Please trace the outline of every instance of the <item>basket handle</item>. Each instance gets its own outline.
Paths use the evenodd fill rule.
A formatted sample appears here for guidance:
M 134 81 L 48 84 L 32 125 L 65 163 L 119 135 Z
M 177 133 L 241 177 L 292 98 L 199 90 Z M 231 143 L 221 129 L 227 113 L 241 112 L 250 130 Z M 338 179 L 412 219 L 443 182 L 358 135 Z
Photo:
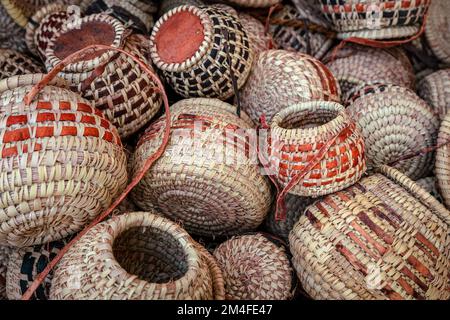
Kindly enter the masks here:
M 25 96 L 24 101 L 28 106 L 31 103 L 42 88 L 46 86 L 66 65 L 78 60 L 88 53 L 106 50 L 111 50 L 122 53 L 130 58 L 140 66 L 152 79 L 156 84 L 159 90 L 162 95 L 165 108 L 165 120 L 166 124 L 162 143 L 155 153 L 148 158 L 119 197 L 112 203 L 110 207 L 101 214 L 82 230 L 65 246 L 59 252 L 48 264 L 44 270 L 39 274 L 22 297 L 22 300 L 29 300 L 33 294 L 49 273 L 62 258 L 67 251 L 84 235 L 92 228 L 106 218 L 122 202 L 135 186 L 139 183 L 146 173 L 152 166 L 163 154 L 170 139 L 171 121 L 169 102 L 162 82 L 149 66 L 134 55 L 122 49 L 104 45 L 96 44 L 84 48 L 68 56 L 51 70 L 40 82 L 33 87 L 29 93 Z

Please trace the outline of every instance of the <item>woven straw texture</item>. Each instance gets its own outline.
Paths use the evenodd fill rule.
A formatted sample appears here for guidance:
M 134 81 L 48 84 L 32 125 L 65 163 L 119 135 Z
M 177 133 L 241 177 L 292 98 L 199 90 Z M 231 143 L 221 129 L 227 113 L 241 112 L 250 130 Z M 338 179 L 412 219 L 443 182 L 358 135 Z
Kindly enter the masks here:
M 6 280 L 6 291 L 8 299 L 13 300 L 20 300 L 22 296 L 37 277 L 38 274 L 42 272 L 47 265 L 59 252 L 68 241 L 63 240 L 35 246 L 15 249 L 11 252 L 8 265 L 8 270 Z M 34 300 L 48 300 L 53 275 L 52 271 L 45 279 L 44 281 L 38 288 L 31 298 Z
M 4 300 L 7 299 L 6 292 L 6 279 L 7 269 L 10 253 L 11 255 L 11 249 L 10 247 L 0 246 L 0 300 Z
M 335 58 L 326 64 L 339 82 L 344 99 L 350 90 L 358 86 L 370 82 L 377 81 L 396 84 L 404 87 L 413 88 L 415 79 L 412 65 L 409 60 L 404 51 L 400 48 L 379 49 L 351 44 L 348 44 L 340 50 Z
M 416 180 L 429 174 L 432 168 L 434 152 L 423 153 L 406 160 L 401 160 L 401 158 L 421 151 L 436 144 L 437 133 L 439 124 L 437 116 L 433 114 L 432 109 L 410 89 L 405 88 L 394 85 L 378 84 L 369 84 L 356 89 L 350 96 L 348 112 L 357 124 L 361 131 L 365 141 L 368 169 L 371 170 L 375 167 L 384 164 L 391 164 L 412 179 Z
M 0 0 L 0 48 L 12 49 L 24 52 L 27 48 L 25 40 L 25 30 L 18 25 L 14 20 L 8 13 L 4 6 L 3 2 Z
M 265 223 L 267 230 L 271 233 L 287 242 L 289 241 L 288 237 L 290 232 L 295 224 L 304 213 L 305 209 L 315 201 L 315 198 L 301 197 L 294 195 L 288 194 L 285 199 L 286 213 L 286 218 L 281 220 L 276 220 L 276 212 L 275 207 L 272 209 L 266 219 Z
M 434 197 L 440 202 L 442 203 L 444 202 L 442 197 L 438 189 L 438 187 L 437 180 L 435 176 L 429 176 L 431 177 L 426 177 L 415 181 L 417 184 Z
M 450 35 L 448 31 L 450 28 L 450 2 L 446 0 L 433 0 L 430 6 L 429 13 L 429 17 L 425 31 L 425 35 L 429 45 L 435 56 L 440 59 L 443 63 L 450 64 Z
M 0 80 L 17 75 L 21 75 L 33 73 L 38 73 L 42 71 L 42 68 L 35 62 L 23 54 L 13 50 L 7 49 L 0 49 Z
M 132 192 L 134 202 L 141 208 L 146 210 L 155 206 L 165 215 L 173 220 L 181 223 L 188 232 L 199 235 L 211 236 L 230 235 L 256 228 L 261 224 L 270 208 L 271 195 L 269 182 L 260 172 L 256 150 L 251 150 L 257 144 L 246 133 L 255 135 L 250 120 L 237 117 L 235 113 L 235 107 L 216 99 L 197 98 L 182 100 L 171 107 L 172 134 L 171 139 L 162 157 L 158 160 Z M 146 133 L 142 136 L 132 160 L 135 173 L 146 160 L 161 145 L 164 129 L 164 118 L 160 118 L 147 129 Z
M 284 109 L 274 117 L 270 127 L 270 140 L 268 144 L 271 148 L 270 167 L 276 172 L 275 177 L 279 184 L 284 187 L 296 176 L 302 172 L 310 162 L 318 156 L 324 146 L 331 141 L 330 145 L 323 157 L 304 177 L 297 185 L 288 192 L 300 196 L 310 196 L 315 197 L 335 192 L 343 189 L 358 181 L 366 169 L 364 142 L 362 137 L 354 122 L 350 119 L 343 106 L 334 102 L 315 101 L 292 105 Z
M 1 179 L 0 190 L 0 244 L 23 247 L 61 239 L 79 230 L 107 207 L 123 189 L 127 183 L 126 160 L 117 131 L 104 117 L 101 112 L 91 107 L 88 102 L 69 90 L 61 88 L 62 79 L 55 80 L 48 86 L 44 87 L 29 106 L 25 106 L 23 98 L 42 77 L 41 73 L 32 75 L 16 76 L 0 81 L 0 134 L 1 140 L 0 175 Z
M 244 7 L 260 8 L 273 6 L 281 2 L 281 0 L 226 0 L 228 3 Z
M 450 208 L 450 148 L 449 144 L 450 138 L 450 113 L 448 113 L 442 120 L 439 131 L 438 140 L 437 145 L 445 144 L 436 151 L 436 155 L 435 172 L 438 183 L 439 188 L 445 204 L 447 208 Z
M 238 16 L 246 32 L 250 39 L 250 44 L 255 57 L 256 58 L 259 53 L 268 49 L 269 44 L 272 39 L 271 35 L 265 32 L 265 28 L 262 22 L 248 14 L 240 12 Z
M 433 73 L 427 76 L 419 83 L 418 88 L 418 92 L 419 96 L 425 100 L 429 105 L 433 107 L 434 113 L 438 115 L 441 120 L 444 118 L 450 108 L 450 67 Z
M 407 37 L 413 35 L 419 31 L 420 23 L 431 0 L 412 1 L 394 0 L 374 0 L 370 1 L 362 0 L 320 0 L 322 11 L 326 18 L 333 23 L 334 28 L 338 33 L 339 38 L 357 37 L 375 39 L 386 39 Z
M 333 40 L 323 33 L 318 30 L 310 30 L 306 28 L 294 27 L 287 25 L 272 25 L 270 29 L 275 41 L 280 49 L 301 52 L 311 55 L 318 59 L 322 59 L 323 57 L 333 44 Z M 272 16 L 274 19 L 278 19 L 286 21 L 302 21 L 307 24 L 312 23 L 325 29 L 329 26 L 317 16 L 315 16 L 313 11 L 304 3 L 298 2 L 299 6 L 296 8 L 290 5 L 284 5 L 282 9 Z
M 162 0 L 159 7 L 158 16 L 160 17 L 169 11 L 175 8 L 176 7 L 184 5 L 191 5 L 199 7 L 205 5 L 204 1 L 200 0 Z
M 151 58 L 157 68 L 161 70 L 161 74 L 168 84 L 180 95 L 184 97 L 201 97 L 218 98 L 224 100 L 234 95 L 233 78 L 234 76 L 238 90 L 243 86 L 250 72 L 253 60 L 253 54 L 250 44 L 250 40 L 237 16 L 231 15 L 223 10 L 211 7 L 200 9 L 194 6 L 179 6 L 167 13 L 158 20 L 152 32 L 150 45 L 151 51 Z M 173 29 L 173 20 L 185 19 L 186 16 L 200 24 L 198 34 L 202 37 L 200 45 L 182 59 L 178 57 L 180 48 L 183 52 L 191 40 L 187 38 L 170 41 L 175 35 L 171 32 L 182 34 L 192 32 L 192 26 L 186 26 L 182 29 Z M 173 55 L 178 59 L 170 59 L 166 57 L 168 52 Z M 229 61 L 231 61 L 231 75 Z
M 448 289 L 450 265 L 450 213 L 433 197 L 404 175 L 391 167 L 381 166 L 381 173 L 364 178 L 348 189 L 329 196 L 309 207 L 294 228 L 290 235 L 290 248 L 293 255 L 293 263 L 302 284 L 308 294 L 315 299 L 448 299 L 450 295 Z
M 292 271 L 290 262 L 284 248 L 276 245 L 261 234 L 253 234 L 234 237 L 223 243 L 214 251 L 214 255 L 223 273 L 225 281 L 226 300 L 285 300 L 292 297 L 291 291 L 293 286 Z
M 154 213 L 146 212 L 133 212 L 110 219 L 97 225 L 81 238 L 65 255 L 55 269 L 50 295 L 51 299 L 127 300 L 174 299 L 224 299 L 224 282 L 221 272 L 212 256 L 192 239 L 185 231 L 176 224 Z
M 307 55 L 299 53 L 282 50 L 269 50 L 263 52 L 257 57 L 248 80 L 241 92 L 241 103 L 242 107 L 249 115 L 255 123 L 259 123 L 260 117 L 264 114 L 269 121 L 278 112 L 290 105 L 297 103 L 314 100 L 340 101 L 340 91 L 338 83 L 330 71 L 319 61 Z

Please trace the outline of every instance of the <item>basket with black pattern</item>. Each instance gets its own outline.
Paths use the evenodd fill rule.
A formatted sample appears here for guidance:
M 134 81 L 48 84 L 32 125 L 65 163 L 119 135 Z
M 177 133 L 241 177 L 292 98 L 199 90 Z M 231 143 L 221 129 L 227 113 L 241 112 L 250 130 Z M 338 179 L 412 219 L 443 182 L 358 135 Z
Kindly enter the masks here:
M 33 73 L 37 73 L 41 72 L 43 68 L 30 58 L 23 54 L 14 50 L 8 49 L 0 49 L 0 80 L 13 76 L 17 75 L 21 75 Z
M 184 97 L 201 97 L 218 98 L 224 100 L 229 98 L 234 94 L 235 90 L 243 86 L 249 74 L 253 60 L 253 52 L 250 45 L 250 40 L 238 18 L 222 10 L 215 8 L 200 8 L 193 6 L 179 6 L 162 16 L 156 23 L 151 36 L 151 58 L 165 79 L 177 93 Z

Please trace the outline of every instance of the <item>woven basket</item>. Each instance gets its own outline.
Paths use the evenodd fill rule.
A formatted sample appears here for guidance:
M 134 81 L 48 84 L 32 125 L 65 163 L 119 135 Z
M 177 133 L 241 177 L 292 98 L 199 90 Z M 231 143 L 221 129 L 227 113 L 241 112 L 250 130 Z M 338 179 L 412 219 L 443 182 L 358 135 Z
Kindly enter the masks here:
M 26 51 L 27 48 L 25 40 L 25 30 L 15 22 L 13 18 L 9 15 L 7 10 L 5 8 L 2 1 L 0 1 L 0 48 L 10 49 L 15 50 L 22 52 Z
M 419 96 L 425 100 L 429 105 L 433 107 L 434 113 L 438 115 L 441 120 L 444 118 L 450 108 L 450 67 L 433 73 L 427 76 L 419 83 L 418 88 L 418 92 Z
M 330 71 L 319 61 L 307 55 L 299 53 L 282 50 L 269 50 L 262 53 L 257 57 L 248 80 L 241 92 L 241 101 L 242 107 L 249 115 L 255 123 L 259 123 L 260 117 L 264 115 L 270 120 L 278 112 L 292 104 L 314 100 L 321 100 L 340 101 L 340 92 L 339 85 Z
M 238 16 L 241 23 L 246 33 L 250 39 L 250 45 L 255 57 L 256 58 L 259 53 L 268 49 L 269 43 L 273 40 L 270 34 L 265 32 L 265 28 L 263 24 L 257 19 L 246 13 L 239 12 Z
M 278 4 L 282 1 L 280 0 L 225 0 L 226 2 L 243 7 L 261 8 L 268 7 Z
M 214 255 L 223 273 L 225 284 L 226 300 L 283 300 L 290 299 L 293 295 L 293 287 L 295 287 L 291 265 L 285 250 L 282 246 L 278 246 L 261 234 L 253 234 L 234 237 L 223 243 L 214 251 Z
M 338 37 L 342 39 L 352 37 L 356 37 L 372 39 L 384 39 L 401 38 L 411 36 L 417 33 L 420 28 L 420 24 L 425 12 L 430 4 L 431 0 L 410 1 L 396 0 L 373 0 L 369 1 L 365 0 L 320 0 L 322 12 L 328 20 L 332 22 L 335 30 L 338 31 Z
M 270 128 L 270 140 L 268 144 L 271 150 L 270 159 L 271 168 L 276 171 L 275 178 L 282 187 L 286 187 L 292 179 L 306 169 L 306 166 L 316 158 L 327 143 L 331 143 L 323 157 L 303 178 L 303 179 L 288 192 L 300 196 L 315 197 L 339 191 L 353 184 L 359 180 L 366 169 L 364 142 L 354 123 L 347 114 L 343 106 L 335 102 L 315 101 L 297 104 L 284 109 L 273 118 Z
M 59 75 L 70 83 L 73 90 L 80 93 L 85 98 L 91 101 L 94 107 L 103 111 L 108 119 L 117 127 L 121 138 L 126 138 L 138 131 L 148 123 L 159 110 L 162 104 L 162 98 L 155 88 L 154 82 L 140 67 L 132 58 L 109 51 L 96 56 L 91 59 L 70 64 Z M 97 41 L 96 38 L 102 37 L 101 43 L 118 47 L 123 43 L 124 50 L 132 53 L 150 66 L 149 49 L 144 42 L 149 40 L 136 35 L 123 38 L 123 25 L 117 20 L 111 17 L 103 15 L 92 15 L 82 19 L 81 29 L 75 26 L 64 26 L 61 32 L 54 37 L 46 51 L 48 70 L 52 69 L 67 55 L 74 52 L 83 47 Z M 83 34 L 78 43 L 68 43 L 69 39 Z M 97 32 L 98 28 L 108 31 L 107 35 Z
M 182 100 L 171 107 L 172 132 L 171 139 L 163 156 L 158 160 L 132 192 L 133 201 L 142 209 L 146 210 L 155 206 L 166 216 L 181 223 L 187 231 L 193 234 L 208 236 L 231 235 L 254 229 L 262 223 L 270 207 L 271 195 L 269 182 L 260 172 L 256 150 L 254 131 L 250 120 L 236 116 L 234 107 L 217 99 L 198 98 Z M 132 160 L 135 173 L 149 156 L 160 146 L 164 129 L 164 118 L 161 118 L 150 126 L 141 138 Z
M 430 107 L 411 90 L 391 84 L 378 84 L 374 83 L 359 87 L 350 94 L 348 112 L 357 124 L 361 131 L 365 141 L 368 169 L 371 170 L 375 167 L 384 164 L 390 164 L 414 180 L 427 176 L 432 168 L 434 152 L 422 153 L 404 161 L 402 158 L 419 152 L 436 144 L 436 140 L 438 128 L 438 119 Z
M 224 100 L 230 98 L 234 93 L 233 78 L 238 89 L 242 87 L 246 80 L 250 71 L 253 60 L 253 53 L 250 46 L 250 40 L 238 18 L 216 8 L 198 8 L 194 6 L 179 6 L 167 13 L 158 20 L 153 29 L 151 37 L 151 58 L 165 79 L 177 93 L 184 97 L 203 97 L 218 98 Z M 232 61 L 231 74 L 228 60 Z
M 390 167 L 382 166 L 379 173 L 363 179 L 348 189 L 329 196 L 309 207 L 294 228 L 290 235 L 290 248 L 293 255 L 293 262 L 300 280 L 308 294 L 315 299 L 448 299 L 450 295 L 448 290 L 450 265 L 450 213 L 433 197 L 404 175 Z
M 0 301 L 3 300 L 7 299 L 6 292 L 6 279 L 7 269 L 10 253 L 11 255 L 11 249 L 10 247 L 0 246 Z
M 186 5 L 191 5 L 195 6 L 200 7 L 205 5 L 204 1 L 200 0 L 162 0 L 159 7 L 158 16 L 160 17 L 162 16 L 169 11 L 179 6 Z
M 51 260 L 57 255 L 67 242 L 67 240 L 62 240 L 40 245 L 12 250 L 8 264 L 8 270 L 6 280 L 6 291 L 8 299 L 13 300 L 20 300 L 22 296 L 27 290 L 36 278 L 38 274 L 42 272 Z M 31 299 L 36 300 L 48 300 L 53 275 L 52 271 L 45 279 L 35 292 Z
M 429 45 L 435 56 L 440 59 L 443 63 L 450 64 L 450 38 L 449 33 L 450 19 L 449 15 L 450 9 L 450 2 L 446 0 L 432 0 L 429 11 L 429 17 L 425 31 L 425 35 Z
M 7 49 L 0 49 L 0 80 L 17 75 L 20 75 L 34 73 L 38 73 L 42 71 L 42 67 L 25 55 L 13 50 Z
M 55 269 L 50 295 L 50 299 L 73 300 L 116 300 L 181 299 L 224 299 L 224 284 L 221 272 L 213 258 L 204 248 L 199 245 L 178 225 L 154 213 L 146 212 L 133 212 L 110 219 L 97 225 L 81 238 L 64 256 Z
M 23 101 L 24 97 L 42 78 L 41 74 L 10 77 L 0 82 L 0 135 L 2 139 L 0 165 L 1 178 L 0 193 L 4 195 L 0 205 L 0 245 L 7 245 L 24 247 L 60 239 L 78 231 L 106 208 L 124 188 L 127 182 L 126 160 L 117 131 L 103 116 L 100 112 L 91 107 L 88 102 L 76 94 L 61 87 L 65 83 L 60 79 L 55 80 L 42 89 L 30 106 L 26 106 Z
M 311 30 L 307 28 L 295 27 L 282 24 L 273 24 L 270 29 L 275 41 L 280 49 L 305 53 L 313 56 L 318 59 L 322 59 L 333 44 L 333 39 L 324 33 L 318 30 Z M 288 5 L 284 5 L 282 9 L 273 15 L 273 19 L 284 21 L 302 21 L 308 25 L 313 24 L 322 27 L 325 31 L 328 27 L 328 24 L 322 20 L 320 16 L 315 16 L 314 12 L 308 7 L 306 3 L 298 2 L 297 10 L 294 6 Z
M 344 98 L 349 91 L 358 86 L 375 81 L 381 81 L 385 83 L 392 83 L 404 87 L 413 88 L 415 79 L 412 65 L 404 51 L 400 48 L 380 49 L 351 44 L 347 44 L 344 48 L 340 50 L 335 58 L 326 64 L 327 66 L 335 76 L 339 82 Z
M 439 189 L 444 200 L 446 207 L 450 208 L 450 195 L 449 191 L 450 187 L 450 148 L 449 144 L 450 138 L 450 113 L 448 113 L 442 120 L 439 131 L 437 144 L 442 146 L 436 151 L 436 155 L 435 172 L 438 183 Z
M 272 209 L 266 219 L 265 224 L 266 227 L 269 232 L 282 239 L 287 243 L 289 241 L 288 237 L 290 232 L 295 224 L 304 213 L 305 209 L 317 199 L 306 197 L 300 197 L 295 195 L 287 194 L 285 201 L 286 211 L 286 215 L 285 219 L 277 220 L 275 207 Z
M 419 186 L 429 193 L 434 197 L 440 202 L 442 203 L 444 202 L 442 197 L 438 189 L 437 180 L 435 176 L 429 176 L 431 177 L 426 177 L 415 181 Z

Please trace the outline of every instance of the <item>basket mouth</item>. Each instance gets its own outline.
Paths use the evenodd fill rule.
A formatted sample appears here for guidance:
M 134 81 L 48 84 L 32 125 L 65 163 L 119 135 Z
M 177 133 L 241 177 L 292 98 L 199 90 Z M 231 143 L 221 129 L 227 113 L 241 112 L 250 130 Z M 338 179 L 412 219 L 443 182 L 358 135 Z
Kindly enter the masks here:
M 203 10 L 193 6 L 186 5 L 177 7 L 171 10 L 161 17 L 155 25 L 150 39 L 151 43 L 151 57 L 156 66 L 160 69 L 166 71 L 178 71 L 189 68 L 200 61 L 212 44 L 212 23 L 209 17 Z

